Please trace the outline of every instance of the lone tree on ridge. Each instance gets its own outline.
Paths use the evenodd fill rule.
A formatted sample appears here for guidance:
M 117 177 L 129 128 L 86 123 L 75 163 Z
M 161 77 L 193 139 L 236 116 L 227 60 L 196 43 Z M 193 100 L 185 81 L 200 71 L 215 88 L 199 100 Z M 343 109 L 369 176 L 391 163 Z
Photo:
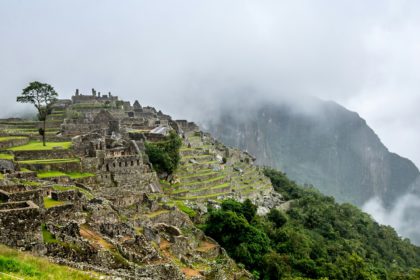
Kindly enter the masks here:
M 52 106 L 57 99 L 58 94 L 51 85 L 45 83 L 41 83 L 37 81 L 33 81 L 25 88 L 24 88 L 20 96 L 17 97 L 17 102 L 24 103 L 30 103 L 34 105 L 38 112 L 38 120 L 43 122 L 43 127 L 39 129 L 39 133 L 42 137 L 43 145 L 46 146 L 45 136 L 46 128 L 46 120 L 48 115 L 51 114 Z

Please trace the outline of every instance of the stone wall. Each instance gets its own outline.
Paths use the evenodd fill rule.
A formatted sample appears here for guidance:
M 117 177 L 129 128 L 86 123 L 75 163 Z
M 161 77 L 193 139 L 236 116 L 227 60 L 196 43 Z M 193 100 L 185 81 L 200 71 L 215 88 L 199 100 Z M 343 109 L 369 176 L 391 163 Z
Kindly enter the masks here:
M 18 192 L 8 193 L 9 198 L 9 202 L 29 201 L 31 201 L 39 207 L 43 207 L 43 191 L 41 190 L 27 190 L 29 191 Z
M 72 172 L 80 172 L 81 170 L 81 166 L 80 162 L 76 162 L 62 163 L 58 162 L 60 163 L 37 164 L 30 164 L 20 163 L 19 166 L 22 167 L 32 170 L 43 171 L 48 171 L 55 170 L 53 171 Z
M 55 200 L 64 201 L 72 201 L 79 200 L 82 196 L 82 194 L 77 190 L 66 190 L 64 191 L 52 191 L 51 194 L 51 198 Z
M 18 247 L 29 249 L 42 242 L 41 233 L 41 212 L 39 207 L 29 200 L 25 202 L 15 202 L 0 204 L 0 243 L 2 243 L 9 246 Z
M 23 151 L 16 151 L 14 152 L 15 158 L 15 160 L 20 161 L 25 160 L 46 159 L 56 159 L 67 158 L 71 158 L 75 156 L 73 151 L 70 149 L 54 149 L 50 150 L 45 150 Z
M 27 144 L 29 141 L 29 139 L 27 138 L 24 138 L 20 139 L 14 139 L 3 141 L 0 142 L 0 149 L 7 149 L 14 146 L 18 146 Z
M 46 209 L 45 216 L 45 220 L 49 220 L 57 222 L 58 221 L 63 220 L 67 220 L 71 219 L 76 212 L 76 206 L 72 203 L 67 203 L 62 205 L 56 206 Z

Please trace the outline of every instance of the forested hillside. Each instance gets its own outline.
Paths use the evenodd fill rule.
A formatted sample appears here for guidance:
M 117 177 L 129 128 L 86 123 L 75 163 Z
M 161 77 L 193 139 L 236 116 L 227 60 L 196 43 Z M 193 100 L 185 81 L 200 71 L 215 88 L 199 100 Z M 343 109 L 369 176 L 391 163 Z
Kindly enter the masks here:
M 378 225 L 370 216 L 349 204 L 337 204 L 332 197 L 325 196 L 312 188 L 305 188 L 288 179 L 284 173 L 266 168 L 265 173 L 271 180 L 276 190 L 292 202 L 290 208 L 284 211 L 275 209 L 263 217 L 256 215 L 256 208 L 249 200 L 242 203 L 225 199 L 220 210 L 210 209 L 204 228 L 206 233 L 217 240 L 237 262 L 241 263 L 261 279 L 420 279 L 420 248 L 412 245 L 408 239 L 401 239 L 392 227 Z

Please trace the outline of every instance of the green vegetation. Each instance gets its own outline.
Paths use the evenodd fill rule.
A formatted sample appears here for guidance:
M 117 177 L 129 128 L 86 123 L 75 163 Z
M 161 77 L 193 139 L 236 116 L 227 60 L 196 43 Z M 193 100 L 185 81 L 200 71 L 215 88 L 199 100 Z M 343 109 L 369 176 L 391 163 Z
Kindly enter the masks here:
M 70 179 L 78 179 L 90 177 L 95 176 L 95 174 L 91 173 L 86 173 L 72 172 L 52 171 L 40 171 L 37 173 L 37 177 L 42 179 L 47 178 L 57 177 L 66 176 L 70 177 Z
M 80 280 L 96 279 L 100 276 L 91 272 L 88 273 L 80 271 L 67 267 L 54 264 L 50 262 L 45 258 L 37 257 L 11 249 L 0 244 L 0 279 L 6 279 L 10 280 L 19 279 L 31 280 L 40 279 L 58 279 L 69 280 L 71 279 Z
M 19 164 L 51 164 L 68 163 L 76 163 L 80 162 L 80 159 L 78 158 L 65 158 L 63 159 L 42 159 L 30 160 L 18 161 Z
M 14 136 L 7 136 L 5 137 L 0 137 L 0 142 L 3 142 L 15 140 L 20 140 L 25 139 L 28 137 Z
M 333 198 L 324 196 L 314 189 L 301 187 L 288 179 L 285 174 L 268 168 L 265 173 L 271 180 L 276 190 L 288 199 L 294 200 L 291 208 L 286 212 L 272 209 L 268 215 L 261 217 L 255 215 L 256 209 L 249 201 L 242 203 L 230 200 L 223 201 L 221 210 L 211 209 L 203 228 L 207 234 L 217 240 L 237 262 L 241 263 L 256 276 L 260 279 L 380 279 L 388 280 L 399 279 L 419 279 L 420 270 L 415 268 L 420 267 L 420 248 L 413 245 L 406 239 L 401 239 L 392 227 L 379 225 L 368 215 L 350 204 L 337 204 Z
M 57 101 L 58 94 L 50 84 L 42 83 L 37 81 L 33 81 L 25 88 L 23 90 L 20 96 L 17 97 L 17 102 L 33 104 L 38 112 L 38 120 L 43 122 L 43 128 L 39 128 L 39 133 L 42 137 L 43 146 L 46 146 L 46 141 L 45 137 L 46 125 L 47 116 L 51 114 L 53 104 Z
M 171 131 L 168 137 L 167 141 L 157 142 L 146 142 L 146 153 L 148 156 L 150 161 L 153 165 L 153 168 L 159 173 L 165 173 L 171 174 L 175 171 L 178 166 L 180 159 L 179 150 L 182 144 L 182 140 L 175 132 Z
M 71 142 L 49 142 L 44 146 L 42 142 L 33 141 L 25 145 L 9 148 L 9 150 L 14 151 L 28 151 L 47 150 L 51 150 L 55 147 L 59 147 L 62 149 L 69 149 L 71 146 Z
M 4 176 L 1 172 L 0 175 L 0 180 L 4 179 Z
M 59 171 L 42 171 L 37 173 L 37 177 L 42 179 L 46 178 L 57 177 L 63 176 L 67 176 L 67 174 L 63 172 Z
M 95 176 L 96 175 L 92 173 L 82 172 L 84 173 L 74 172 L 67 172 L 67 175 L 72 179 L 79 179 L 91 177 Z
M 47 209 L 55 206 L 59 206 L 65 204 L 65 202 L 63 201 L 59 201 L 51 199 L 53 198 L 48 197 L 44 197 L 44 207 Z
M 181 201 L 176 201 L 175 204 L 179 209 L 180 210 L 185 213 L 192 219 L 198 214 L 192 209 L 187 206 Z
M 58 241 L 52 233 L 48 231 L 45 224 L 42 224 L 41 226 L 43 241 L 47 244 L 58 243 Z

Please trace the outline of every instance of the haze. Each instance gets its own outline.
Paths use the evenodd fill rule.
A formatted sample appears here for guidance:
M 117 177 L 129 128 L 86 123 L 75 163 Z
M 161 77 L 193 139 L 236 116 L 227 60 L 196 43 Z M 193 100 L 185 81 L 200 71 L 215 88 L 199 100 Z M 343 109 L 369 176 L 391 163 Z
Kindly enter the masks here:
M 15 1 L 2 0 L 0 4 L 0 91 L 1 95 L 0 118 L 26 109 L 15 104 L 15 97 L 28 82 L 35 80 L 51 83 L 63 97 L 69 97 L 77 88 L 88 94 L 93 86 L 100 92 L 111 92 L 129 100 L 139 99 L 141 104 L 153 105 L 178 118 L 202 119 L 226 102 L 256 102 L 260 100 L 281 100 L 288 96 L 302 96 L 309 95 L 333 100 L 359 113 L 377 133 L 389 149 L 413 160 L 420 166 L 420 151 L 417 147 L 420 137 L 420 115 L 416 112 L 420 100 L 420 57 L 418 53 L 420 45 L 420 5 L 418 1 L 248 1 L 244 0 L 230 1 Z

